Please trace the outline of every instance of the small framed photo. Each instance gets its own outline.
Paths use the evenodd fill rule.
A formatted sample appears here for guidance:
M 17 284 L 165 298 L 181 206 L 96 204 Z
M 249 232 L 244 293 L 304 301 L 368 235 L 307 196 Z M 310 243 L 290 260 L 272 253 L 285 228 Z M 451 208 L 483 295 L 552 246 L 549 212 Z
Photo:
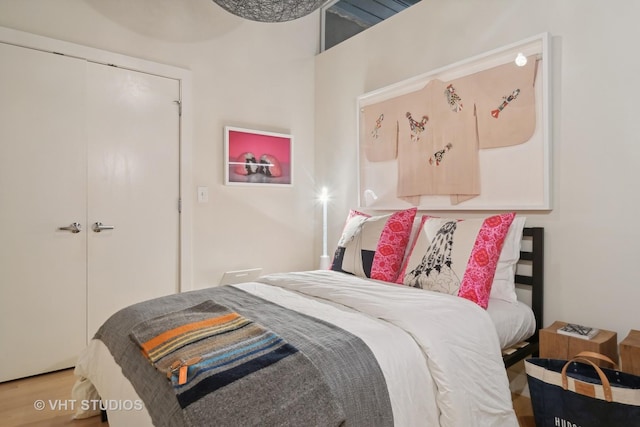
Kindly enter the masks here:
M 245 129 L 227 126 L 225 130 L 225 185 L 292 186 L 293 182 L 293 135 Z

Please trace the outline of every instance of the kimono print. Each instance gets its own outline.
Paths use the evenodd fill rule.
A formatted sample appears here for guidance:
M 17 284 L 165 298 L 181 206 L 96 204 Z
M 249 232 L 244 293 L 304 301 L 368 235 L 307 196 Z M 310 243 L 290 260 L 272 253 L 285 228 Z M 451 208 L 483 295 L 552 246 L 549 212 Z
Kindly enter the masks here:
M 476 133 L 474 109 L 453 109 L 446 94 L 450 93 L 445 83 L 439 80 L 432 80 L 422 89 L 400 97 L 403 109 L 396 116 L 399 124 L 398 139 L 398 172 L 397 197 L 404 198 L 426 195 L 479 194 L 478 147 Z
M 398 172 L 396 196 L 415 205 L 419 204 L 421 196 L 438 195 L 449 195 L 453 206 L 480 195 L 479 149 L 499 148 L 520 144 L 529 140 L 535 131 L 536 120 L 535 101 L 535 80 L 538 63 L 535 56 L 530 56 L 525 67 L 518 67 L 512 62 L 446 82 L 435 79 L 428 82 L 422 89 L 363 108 L 365 128 L 361 134 L 365 136 L 364 149 L 368 161 L 375 162 L 396 160 Z

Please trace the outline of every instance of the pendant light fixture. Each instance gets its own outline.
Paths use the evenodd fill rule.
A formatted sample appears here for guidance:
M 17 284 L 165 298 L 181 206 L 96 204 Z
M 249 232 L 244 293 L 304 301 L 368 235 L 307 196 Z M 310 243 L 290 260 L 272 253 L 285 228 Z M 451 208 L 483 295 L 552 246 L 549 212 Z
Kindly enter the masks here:
M 284 22 L 300 18 L 307 15 L 316 10 L 328 0 L 215 0 L 213 1 L 229 12 L 237 16 L 254 21 L 265 22 Z

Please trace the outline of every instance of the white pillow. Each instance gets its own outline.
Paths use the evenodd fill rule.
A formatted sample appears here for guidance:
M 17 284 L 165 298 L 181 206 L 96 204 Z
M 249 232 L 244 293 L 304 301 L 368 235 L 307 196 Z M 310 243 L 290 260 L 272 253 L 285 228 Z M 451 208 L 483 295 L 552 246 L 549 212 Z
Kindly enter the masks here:
M 496 269 L 494 278 L 490 294 L 490 298 L 499 299 L 515 303 L 517 302 L 517 295 L 515 291 L 515 278 L 516 268 L 520 255 L 522 235 L 526 217 L 516 216 L 511 224 L 503 245 Z

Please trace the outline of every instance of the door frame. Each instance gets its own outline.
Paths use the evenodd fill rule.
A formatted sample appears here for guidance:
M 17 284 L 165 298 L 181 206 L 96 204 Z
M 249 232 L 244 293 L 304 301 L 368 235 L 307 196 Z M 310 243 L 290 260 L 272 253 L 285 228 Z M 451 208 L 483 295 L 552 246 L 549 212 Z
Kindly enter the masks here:
M 192 211 L 193 197 L 191 189 L 192 177 L 192 148 L 193 128 L 191 107 L 192 103 L 192 79 L 190 70 L 115 53 L 33 34 L 0 26 L 0 42 L 27 48 L 74 57 L 97 63 L 104 64 L 178 80 L 180 87 L 181 105 L 179 155 L 180 180 L 179 185 L 181 209 L 179 215 L 180 220 L 179 229 L 179 292 L 192 290 Z

